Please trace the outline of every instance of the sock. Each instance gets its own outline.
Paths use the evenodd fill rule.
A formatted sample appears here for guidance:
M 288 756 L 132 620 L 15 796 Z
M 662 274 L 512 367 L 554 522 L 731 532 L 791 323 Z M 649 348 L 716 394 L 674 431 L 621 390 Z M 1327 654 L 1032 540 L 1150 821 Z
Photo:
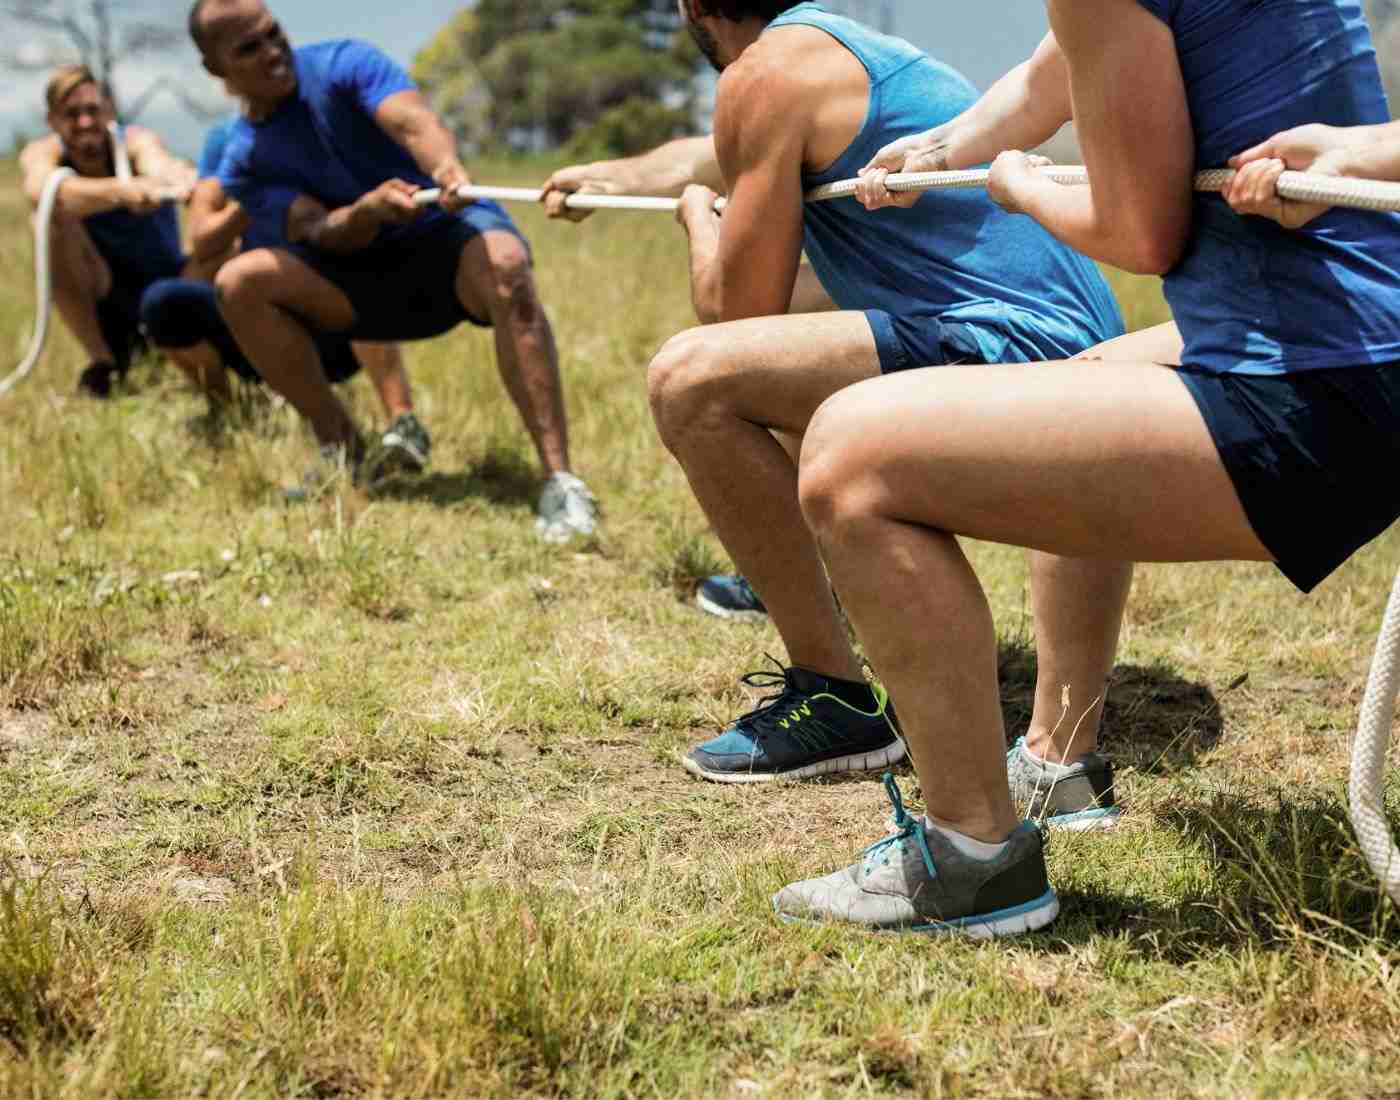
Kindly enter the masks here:
M 953 845 L 955 849 L 968 858 L 984 862 L 992 860 L 1004 852 L 1010 842 L 992 843 L 984 842 L 965 835 L 950 828 L 935 823 L 925 815 L 924 822 L 927 829 L 937 833 Z
M 1023 743 L 1020 750 L 1034 763 L 1041 767 L 1052 778 L 1061 778 L 1070 773 L 1075 768 L 1073 763 L 1060 763 L 1041 758 L 1033 752 Z
M 827 691 L 848 705 L 869 713 L 876 709 L 877 701 L 873 690 L 869 684 L 863 681 L 853 681 L 824 676 L 827 684 Z

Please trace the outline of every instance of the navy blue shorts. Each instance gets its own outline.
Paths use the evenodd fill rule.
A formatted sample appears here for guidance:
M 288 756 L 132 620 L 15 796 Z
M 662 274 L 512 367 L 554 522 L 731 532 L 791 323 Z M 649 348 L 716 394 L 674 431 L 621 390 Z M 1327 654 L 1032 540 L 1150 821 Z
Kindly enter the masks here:
M 97 321 L 104 340 L 113 353 L 113 365 L 123 372 L 129 367 L 133 354 L 144 346 L 141 324 L 140 304 L 147 289 L 160 279 L 179 275 L 179 267 L 164 272 L 154 272 L 130 268 L 103 253 L 112 277 L 111 288 L 107 296 L 96 304 Z
M 473 203 L 456 215 L 439 218 L 411 237 L 378 244 L 349 255 L 336 255 L 297 244 L 288 250 L 345 293 L 356 312 L 356 322 L 346 335 L 361 341 L 407 341 L 438 337 L 464 321 L 487 328 L 490 321 L 470 316 L 462 306 L 455 292 L 456 277 L 462 251 L 471 240 L 488 231 L 507 231 L 529 244 L 500 205 L 484 200 Z
M 159 348 L 181 349 L 208 342 L 217 350 L 225 366 L 249 382 L 261 382 L 260 377 L 240 349 L 219 311 L 215 289 L 210 283 L 180 278 L 168 278 L 152 283 L 140 298 L 140 320 L 151 342 Z M 358 372 L 360 366 L 346 337 L 321 334 L 314 337 L 326 377 L 333 383 L 345 381 Z
M 1400 465 L 1400 363 L 1267 375 L 1221 374 L 1185 366 L 1179 373 L 1200 410 L 1257 537 L 1274 556 L 1279 569 L 1302 591 L 1309 592 L 1361 547 L 1384 531 L 1400 514 L 1400 480 L 1392 474 Z
M 955 330 L 960 326 L 944 324 L 933 314 L 897 315 L 875 309 L 863 311 L 873 331 L 882 374 L 888 374 L 910 369 L 932 366 L 969 364 L 982 361 L 960 349 L 955 343 Z

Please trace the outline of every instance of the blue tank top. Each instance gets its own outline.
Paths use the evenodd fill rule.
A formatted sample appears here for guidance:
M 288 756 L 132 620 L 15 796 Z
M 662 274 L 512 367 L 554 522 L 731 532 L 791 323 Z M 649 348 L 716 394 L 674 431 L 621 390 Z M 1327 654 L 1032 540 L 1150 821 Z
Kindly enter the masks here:
M 151 215 L 137 215 L 121 208 L 83 218 L 83 224 L 97 249 L 118 277 L 126 276 L 144 282 L 179 274 L 184 262 L 176 204 L 167 202 Z M 61 161 L 62 166 L 73 167 L 65 155 Z
M 945 343 L 987 363 L 1063 359 L 1124 331 L 1117 303 L 1094 264 L 1056 241 L 1030 219 L 1006 214 L 981 190 L 928 193 L 911 209 L 869 212 L 853 198 L 805 205 L 804 248 L 823 286 L 843 310 L 879 309 L 897 316 L 929 314 L 947 328 Z M 869 74 L 869 104 L 863 129 L 836 162 L 818 175 L 803 174 L 806 188 L 854 176 L 886 143 L 948 121 L 976 101 L 977 92 L 965 78 L 902 40 L 885 36 L 811 2 L 798 4 L 772 20 L 767 30 L 801 24 L 823 30 L 859 59 Z
M 1185 363 L 1211 370 L 1269 374 L 1400 361 L 1400 216 L 1335 209 L 1297 232 L 1284 229 L 1268 219 L 1236 216 L 1217 195 L 1196 197 L 1193 239 L 1185 256 L 1165 280 L 1166 295 L 1185 340 Z M 1389 117 L 1367 25 L 1356 0 L 1141 0 L 1174 34 L 1194 132 L 1197 169 L 1223 167 L 1229 157 L 1283 130 L 1312 121 L 1342 126 L 1381 123 Z

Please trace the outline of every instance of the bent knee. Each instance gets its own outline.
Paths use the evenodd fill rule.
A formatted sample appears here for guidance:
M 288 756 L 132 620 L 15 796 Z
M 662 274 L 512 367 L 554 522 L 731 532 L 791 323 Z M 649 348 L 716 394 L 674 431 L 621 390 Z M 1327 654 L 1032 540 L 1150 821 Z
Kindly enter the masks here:
M 879 493 L 873 492 L 876 473 L 864 446 L 868 441 L 860 424 L 859 404 L 838 393 L 823 403 L 813 417 L 805 434 L 799 461 L 799 501 L 810 528 L 819 535 L 874 514 Z
M 714 405 L 712 386 L 719 360 L 719 352 L 709 332 L 701 327 L 685 331 L 669 339 L 650 361 L 647 374 L 648 396 L 655 422 L 664 439 L 673 438 L 683 427 L 694 425 L 702 416 L 705 405 Z
M 535 285 L 532 262 L 523 242 L 509 234 L 497 234 L 487 240 L 487 258 L 486 287 L 494 312 L 508 311 L 519 316 L 528 314 L 531 320 L 541 309 Z
M 219 304 L 238 306 L 269 299 L 278 275 L 276 258 L 270 250 L 260 249 L 242 254 L 223 265 L 215 275 L 214 285 Z

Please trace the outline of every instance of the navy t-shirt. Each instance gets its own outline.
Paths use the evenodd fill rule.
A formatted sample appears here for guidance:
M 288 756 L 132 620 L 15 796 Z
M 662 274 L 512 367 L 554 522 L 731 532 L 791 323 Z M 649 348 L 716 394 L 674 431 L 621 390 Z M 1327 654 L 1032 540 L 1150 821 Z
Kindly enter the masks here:
M 226 192 L 241 203 L 255 222 L 285 226 L 288 209 L 299 194 L 306 194 L 333 210 L 351 204 L 389 179 L 397 178 L 426 187 L 433 186 L 407 151 L 385 133 L 374 119 L 374 112 L 390 95 L 416 89 L 410 77 L 397 63 L 372 45 L 358 40 L 333 40 L 293 50 L 298 90 L 269 117 L 256 123 L 240 117 L 233 124 L 217 175 Z M 431 231 L 448 214 L 433 207 L 410 225 L 383 229 L 375 243 L 406 240 Z
M 1185 256 L 1165 280 L 1166 295 L 1185 340 L 1184 362 L 1211 370 L 1266 374 L 1400 361 L 1400 216 L 1336 209 L 1295 232 L 1265 218 L 1236 216 L 1219 196 L 1197 196 L 1193 239 Z M 1314 121 L 1339 126 L 1382 123 L 1389 117 L 1369 33 L 1357 0 L 1138 0 L 1173 31 L 1189 107 L 1198 169 L 1223 167 L 1231 157 L 1283 130 Z

